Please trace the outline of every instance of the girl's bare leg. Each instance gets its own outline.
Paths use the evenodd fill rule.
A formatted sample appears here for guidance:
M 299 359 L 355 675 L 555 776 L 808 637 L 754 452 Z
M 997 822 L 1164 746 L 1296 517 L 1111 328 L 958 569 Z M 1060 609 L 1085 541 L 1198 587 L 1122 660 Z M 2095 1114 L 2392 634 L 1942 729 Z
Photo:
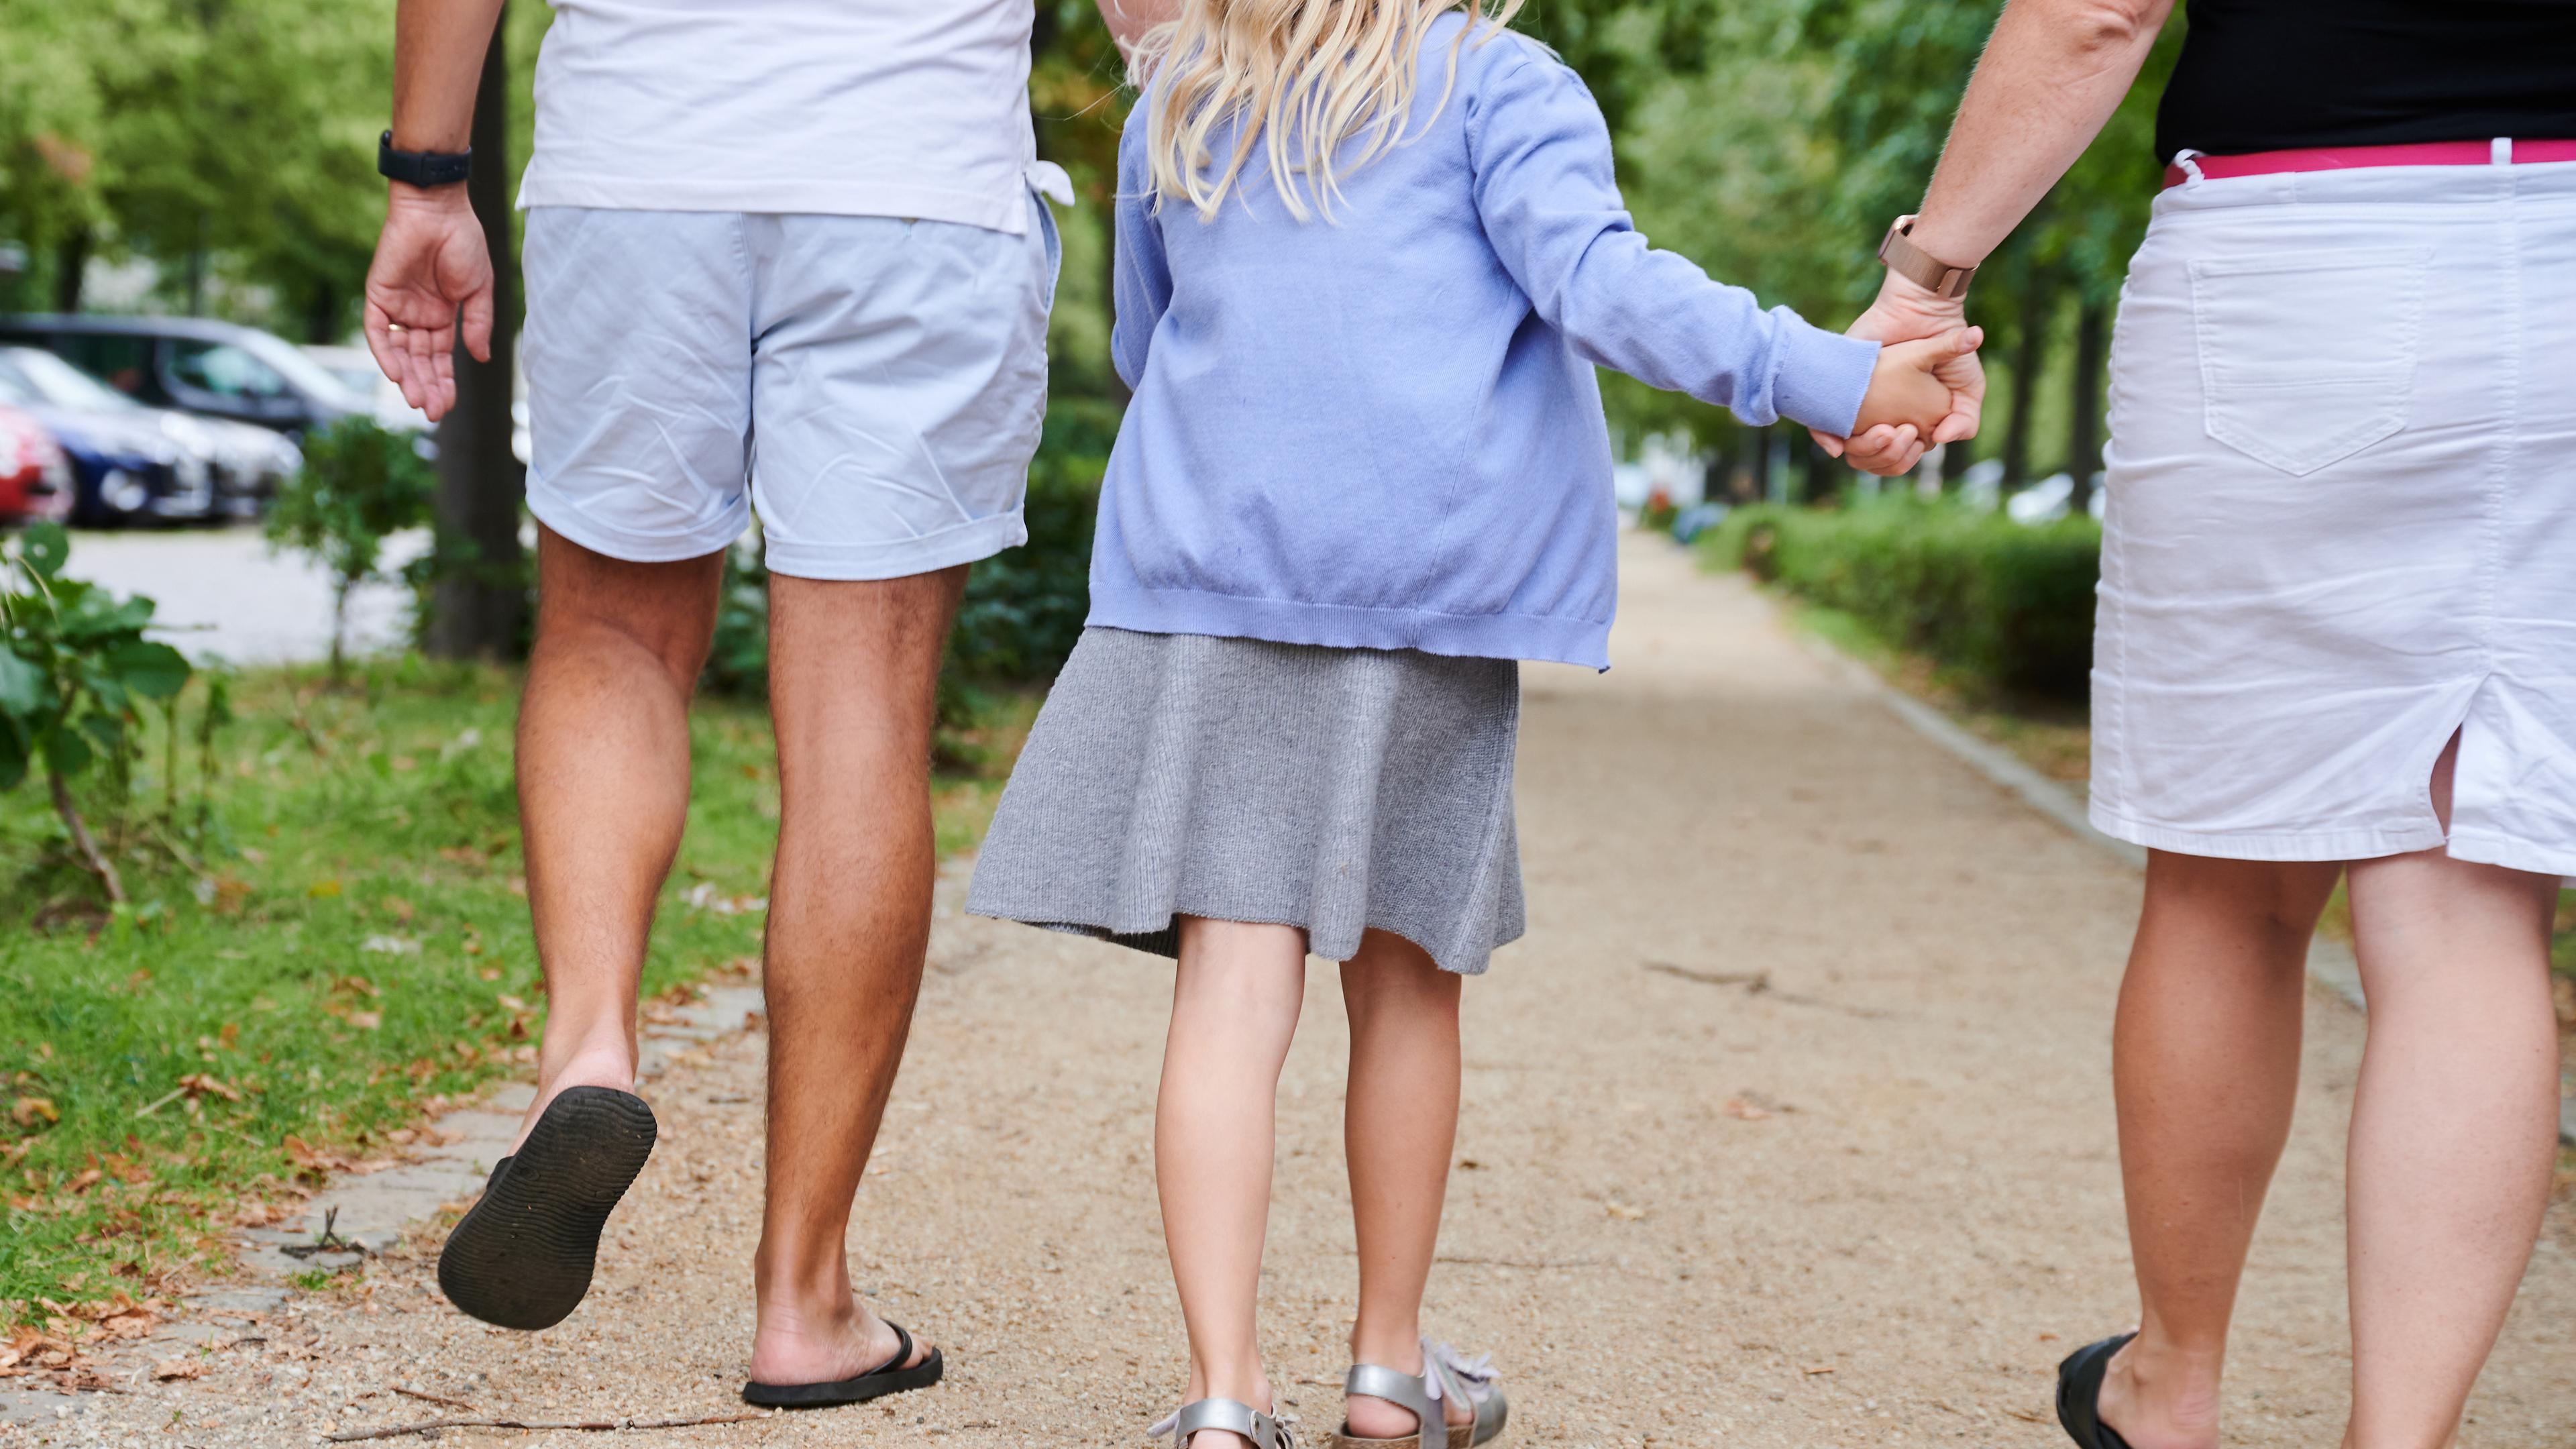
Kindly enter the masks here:
M 2114 1038 L 2114 1069 L 2124 1190 L 2141 1301 L 2140 1332 L 2111 1363 L 2099 1400 L 2101 1419 L 2137 1449 L 2213 1449 L 2218 1443 L 2219 1388 L 2230 1317 L 2253 1230 L 2290 1126 L 2296 1090 L 2309 939 L 2341 867 L 2335 864 L 2232 861 L 2157 852 L 2150 855 L 2143 915 L 2122 987 Z
M 1459 1028 L 1460 976 L 1439 969 L 1419 946 L 1373 929 L 1341 972 L 1352 1037 L 1346 1112 L 1346 1140 L 1359 1258 L 1359 1307 L 1351 1339 L 1353 1359 L 1416 1374 L 1422 1372 L 1420 1306 L 1435 1250 L 1458 1114 L 1461 1071 Z M 1351 1433 L 1366 1438 L 1399 1438 L 1416 1432 L 1414 1414 L 1380 1399 L 1355 1397 L 1345 1407 Z M 1472 1416 L 1472 1405 L 1446 1405 L 1459 1422 Z
M 2548 978 L 2548 943 L 2557 879 L 2460 861 L 2436 850 L 2353 864 L 2350 887 L 2358 957 L 2369 1008 L 2369 1030 L 2350 1130 L 2347 1178 L 2349 1286 L 2354 1338 L 2354 1400 L 2347 1449 L 2437 1449 L 2452 1442 L 2470 1389 L 2494 1343 L 2536 1240 L 2551 1184 L 2556 1142 L 2558 1053 Z M 2448 756 L 2435 781 L 2436 804 L 2448 820 Z
M 1173 1011 L 1156 1113 L 1156 1170 L 1166 1238 L 1191 1350 L 1188 1400 L 1226 1397 L 1267 1412 L 1273 1402 L 1257 1346 L 1257 1299 L 1273 1167 L 1277 1083 L 1302 1005 L 1305 964 L 1304 933 L 1291 927 L 1183 917 Z M 1194 1437 L 1194 1449 L 1248 1449 L 1239 1435 L 1205 1430 Z

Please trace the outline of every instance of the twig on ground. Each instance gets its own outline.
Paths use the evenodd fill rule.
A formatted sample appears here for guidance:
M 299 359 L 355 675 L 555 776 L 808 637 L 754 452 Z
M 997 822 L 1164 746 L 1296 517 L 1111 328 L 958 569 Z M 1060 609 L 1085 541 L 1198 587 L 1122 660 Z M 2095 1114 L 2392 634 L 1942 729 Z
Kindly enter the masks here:
M 189 1088 L 183 1085 L 172 1090 L 137 1110 L 134 1115 L 137 1119 L 149 1116 L 160 1108 L 186 1094 Z
M 202 886 L 212 889 L 214 883 L 212 877 L 189 851 L 159 822 L 151 822 L 146 827 L 173 860 L 197 879 Z
M 634 1430 L 654 1430 L 736 1423 L 768 1418 L 768 1413 L 740 1413 L 654 1420 L 528 1421 L 484 1417 L 440 1419 L 417 1424 L 358 1431 L 344 1431 L 324 1436 L 330 1442 L 346 1443 L 435 1433 L 455 1428 L 485 1428 L 524 1431 L 620 1432 Z
M 1720 973 L 1696 970 L 1660 960 L 1643 962 L 1646 969 L 1702 984 L 1722 986 L 1742 986 L 1748 996 L 1765 996 L 1785 1004 L 1800 1005 L 1837 1012 L 1864 1019 L 1882 1020 L 1900 1019 L 1902 1014 L 1878 1008 L 1854 1006 L 1800 994 L 1780 991 L 1772 987 L 1769 972 Z
M 476 1407 L 468 1402 L 414 1389 L 401 1385 L 391 1385 L 392 1392 L 409 1398 L 438 1404 L 472 1413 Z
M 343 1252 L 356 1254 L 361 1258 L 380 1256 L 364 1245 L 340 1237 L 336 1233 L 336 1205 L 326 1207 L 324 1226 L 313 1243 L 283 1246 L 278 1250 L 291 1258 L 308 1259 L 326 1252 Z
M 1744 986 L 1749 996 L 1762 994 L 1770 990 L 1770 973 L 1766 971 L 1754 972 L 1712 972 L 1697 970 L 1662 961 L 1646 961 L 1646 969 L 1702 984 L 1722 986 Z

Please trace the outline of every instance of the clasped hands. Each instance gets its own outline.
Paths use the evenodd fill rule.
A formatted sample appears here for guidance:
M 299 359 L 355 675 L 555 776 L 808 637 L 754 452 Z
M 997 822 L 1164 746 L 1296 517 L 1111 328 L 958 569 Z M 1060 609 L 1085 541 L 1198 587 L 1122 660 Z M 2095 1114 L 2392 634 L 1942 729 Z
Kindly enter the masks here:
M 1982 329 L 1965 325 L 1961 300 L 1939 296 L 1891 271 L 1873 305 L 1848 329 L 1848 335 L 1884 343 L 1851 438 L 1812 433 L 1824 451 L 1874 475 L 1889 476 L 1912 470 L 1928 447 L 1973 437 L 1978 430 L 1985 387 L 1984 372 L 1976 350 L 1983 340 Z

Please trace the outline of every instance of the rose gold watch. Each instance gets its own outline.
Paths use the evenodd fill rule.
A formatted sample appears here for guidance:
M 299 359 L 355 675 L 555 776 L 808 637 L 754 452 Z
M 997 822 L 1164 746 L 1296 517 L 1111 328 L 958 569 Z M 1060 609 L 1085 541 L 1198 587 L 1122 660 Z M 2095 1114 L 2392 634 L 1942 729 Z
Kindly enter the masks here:
M 1910 214 L 1898 218 L 1891 224 L 1878 250 L 1878 258 L 1887 268 L 1943 298 L 1957 299 L 1964 296 L 1977 270 L 1974 266 L 1956 267 L 1933 257 L 1911 241 L 1909 232 L 1917 217 Z

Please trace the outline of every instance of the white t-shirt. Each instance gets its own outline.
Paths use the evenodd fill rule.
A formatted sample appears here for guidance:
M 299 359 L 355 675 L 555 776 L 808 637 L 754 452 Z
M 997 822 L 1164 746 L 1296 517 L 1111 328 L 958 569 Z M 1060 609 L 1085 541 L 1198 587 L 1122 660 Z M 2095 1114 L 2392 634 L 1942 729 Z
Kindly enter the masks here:
M 1029 220 L 1029 187 L 1040 183 L 1027 99 L 1032 0 L 552 0 L 555 13 L 535 71 L 535 142 L 519 196 L 520 206 L 897 216 L 942 220 L 1022 235 Z

